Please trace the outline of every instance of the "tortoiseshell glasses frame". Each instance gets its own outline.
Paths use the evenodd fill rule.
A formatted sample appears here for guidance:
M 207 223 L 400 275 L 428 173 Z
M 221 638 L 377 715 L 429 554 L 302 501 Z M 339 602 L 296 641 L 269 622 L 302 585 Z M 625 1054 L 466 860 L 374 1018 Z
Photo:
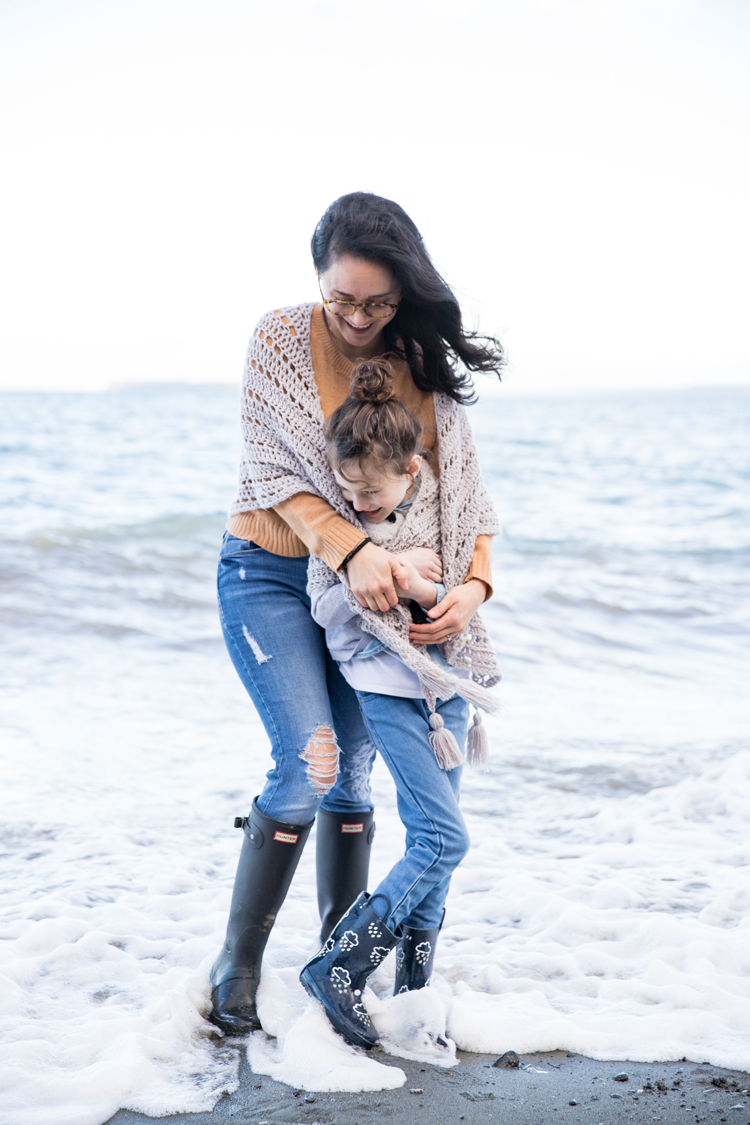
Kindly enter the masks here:
M 399 307 L 399 303 L 393 304 L 389 303 L 367 302 L 343 301 L 335 299 L 325 299 L 318 279 L 323 306 L 333 315 L 339 317 L 353 315 L 357 308 L 363 308 L 365 315 L 377 319 L 385 319 L 395 315 Z

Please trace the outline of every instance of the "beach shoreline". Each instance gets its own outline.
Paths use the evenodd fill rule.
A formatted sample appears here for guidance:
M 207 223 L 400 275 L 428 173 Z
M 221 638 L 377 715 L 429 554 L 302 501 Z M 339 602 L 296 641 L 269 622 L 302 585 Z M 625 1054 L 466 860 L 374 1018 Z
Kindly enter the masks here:
M 221 1121 L 265 1125 L 361 1125 L 385 1119 L 395 1125 L 443 1125 L 464 1121 L 468 1125 L 487 1125 L 507 1122 L 516 1125 L 550 1125 L 559 1121 L 571 1125 L 612 1125 L 627 1120 L 635 1122 L 726 1122 L 742 1125 L 750 1121 L 750 1097 L 741 1095 L 750 1085 L 750 1074 L 687 1061 L 657 1063 L 598 1061 L 561 1051 L 523 1056 L 517 1069 L 494 1068 L 497 1056 L 458 1052 L 459 1065 L 449 1069 L 387 1056 L 376 1048 L 371 1054 L 384 1064 L 398 1066 L 406 1073 L 406 1081 L 400 1089 L 358 1093 L 307 1093 L 251 1071 L 243 1053 L 238 1091 L 220 1099 L 212 1112 L 173 1115 L 157 1119 L 165 1125 L 218 1125 Z M 156 1119 L 121 1109 L 106 1125 L 143 1125 Z

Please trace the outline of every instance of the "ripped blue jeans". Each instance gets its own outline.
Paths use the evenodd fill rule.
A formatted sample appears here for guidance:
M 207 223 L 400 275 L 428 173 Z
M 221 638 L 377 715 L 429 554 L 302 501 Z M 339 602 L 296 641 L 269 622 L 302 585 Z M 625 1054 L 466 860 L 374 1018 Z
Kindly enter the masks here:
M 331 812 L 356 814 L 371 811 L 370 775 L 375 754 L 354 690 L 347 684 L 326 648 L 323 631 L 313 620 L 306 591 L 308 559 L 276 556 L 255 544 L 224 533 L 217 579 L 221 624 L 230 657 L 259 714 L 270 740 L 273 763 L 257 801 L 261 811 L 273 819 L 294 824 L 309 824 L 320 806 Z

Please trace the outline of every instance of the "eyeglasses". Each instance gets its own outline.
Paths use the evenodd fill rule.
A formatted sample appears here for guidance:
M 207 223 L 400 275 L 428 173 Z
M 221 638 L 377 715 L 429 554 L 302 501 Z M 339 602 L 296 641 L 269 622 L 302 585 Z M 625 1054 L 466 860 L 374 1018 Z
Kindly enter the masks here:
M 362 308 L 366 316 L 376 319 L 383 319 L 393 316 L 397 311 L 400 304 L 360 302 L 333 300 L 326 300 L 323 296 L 319 281 L 319 287 L 323 305 L 333 316 L 342 317 L 353 315 L 357 308 Z

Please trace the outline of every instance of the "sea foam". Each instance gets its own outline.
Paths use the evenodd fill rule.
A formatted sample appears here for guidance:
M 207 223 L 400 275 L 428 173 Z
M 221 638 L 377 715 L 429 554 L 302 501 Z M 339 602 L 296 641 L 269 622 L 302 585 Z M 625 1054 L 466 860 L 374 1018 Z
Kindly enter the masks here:
M 365 997 L 386 1049 L 369 1058 L 338 1041 L 296 979 L 317 943 L 313 833 L 269 943 L 260 998 L 265 1031 L 244 1043 L 224 1040 L 208 1021 L 210 965 L 223 939 L 239 845 L 232 819 L 247 812 L 269 766 L 268 741 L 225 653 L 215 607 L 215 561 L 236 474 L 236 395 L 220 391 L 148 392 L 110 396 L 3 396 L 0 628 L 4 648 L 0 775 L 0 1120 L 9 1125 L 99 1125 L 121 1106 L 155 1115 L 208 1109 L 236 1086 L 241 1050 L 258 1071 L 305 1089 L 386 1089 L 404 1082 L 398 1057 L 450 1065 L 454 1048 L 492 1052 L 567 1049 L 595 1057 L 652 1061 L 683 1058 L 749 1069 L 750 763 L 747 744 L 750 575 L 750 396 L 627 396 L 576 401 L 487 403 L 471 414 L 483 467 L 506 531 L 494 563 L 495 596 L 483 611 L 503 666 L 504 715 L 488 719 L 490 774 L 463 773 L 462 804 L 473 846 L 454 878 L 428 993 L 393 999 L 394 955 L 377 968 Z M 370 886 L 374 887 L 404 848 L 392 782 L 380 761 L 374 770 L 375 836 Z

